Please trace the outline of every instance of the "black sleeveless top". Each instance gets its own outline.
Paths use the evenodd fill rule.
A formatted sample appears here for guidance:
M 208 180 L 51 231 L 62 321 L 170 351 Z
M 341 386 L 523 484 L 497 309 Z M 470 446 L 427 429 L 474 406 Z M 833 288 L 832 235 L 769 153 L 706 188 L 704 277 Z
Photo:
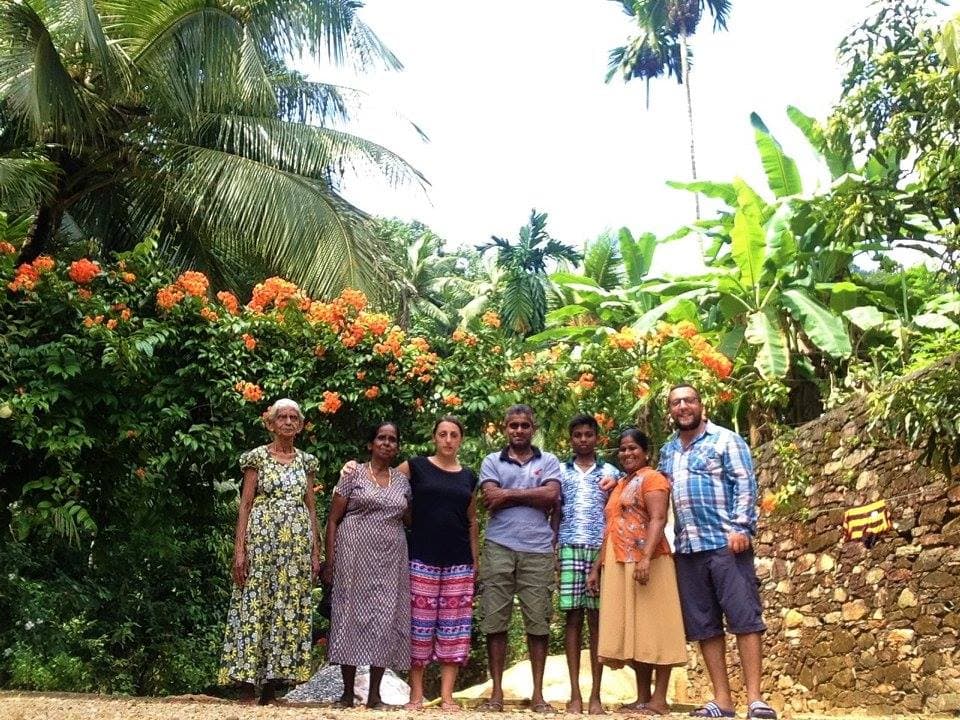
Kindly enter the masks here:
M 472 564 L 473 560 L 470 545 L 468 508 L 477 483 L 476 474 L 467 467 L 455 472 L 441 469 L 429 461 L 427 457 L 419 456 L 409 458 L 412 518 L 410 541 L 410 558 L 429 565 L 440 567 Z

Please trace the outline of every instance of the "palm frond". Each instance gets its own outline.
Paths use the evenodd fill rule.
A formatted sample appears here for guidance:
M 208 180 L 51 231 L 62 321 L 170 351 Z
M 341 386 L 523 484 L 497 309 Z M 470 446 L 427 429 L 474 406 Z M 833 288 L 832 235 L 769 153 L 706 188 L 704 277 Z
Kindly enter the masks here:
M 0 157 L 0 208 L 10 211 L 31 212 L 42 202 L 50 198 L 55 191 L 55 179 L 59 171 L 58 167 L 43 156 L 30 156 L 26 157 Z
M 5 114 L 24 124 L 34 142 L 48 142 L 78 147 L 101 138 L 109 124 L 110 108 L 103 100 L 74 80 L 66 68 L 54 43 L 50 31 L 38 13 L 29 4 L 6 2 L 0 8 L 0 101 L 6 105 Z
M 359 91 L 331 84 L 306 80 L 302 73 L 280 68 L 271 73 L 270 79 L 278 105 L 280 118 L 291 122 L 324 125 L 332 121 L 346 121 L 354 115 L 357 109 L 351 102 L 351 94 L 363 94 Z
M 595 281 L 604 289 L 612 289 L 620 285 L 623 279 L 622 261 L 617 248 L 616 242 L 610 233 L 604 233 L 592 241 L 587 243 L 584 252 L 584 274 Z
M 304 123 L 326 125 L 332 122 L 345 121 L 361 113 L 368 117 L 373 114 L 380 115 L 408 126 L 421 141 L 429 141 L 429 136 L 421 127 L 402 114 L 377 102 L 370 94 L 352 87 L 315 81 L 307 81 L 301 74 L 294 72 L 282 72 L 272 76 L 272 83 L 282 109 L 281 117 L 287 120 Z
M 132 86 L 132 67 L 130 61 L 118 44 L 109 42 L 102 19 L 94 0 L 64 0 L 52 6 L 62 22 L 58 24 L 57 34 L 61 39 L 62 45 L 79 47 L 83 56 L 90 68 L 91 81 L 99 87 L 101 95 L 116 98 L 122 97 L 128 93 Z
M 385 253 L 377 245 L 366 216 L 323 183 L 244 157 L 204 147 L 178 144 L 165 172 L 172 178 L 168 186 L 169 212 L 182 216 L 210 235 L 224 237 L 251 249 L 291 279 L 322 298 L 330 296 L 347 286 L 367 288 L 383 279 L 377 259 Z M 231 208 L 229 213 L 208 213 L 210 207 Z
M 242 104 L 251 114 L 260 115 L 275 115 L 279 112 L 280 108 L 271 80 L 267 73 L 260 50 L 248 26 L 244 26 L 239 52 L 239 61 L 237 69 L 239 90 Z
M 171 0 L 166 3 L 144 3 L 126 11 L 122 28 L 131 53 L 152 89 L 152 96 L 157 112 L 188 121 L 202 111 L 224 111 L 242 106 L 244 91 L 239 80 L 241 60 L 249 66 L 257 61 L 249 55 L 256 50 L 248 45 L 244 56 L 245 27 L 234 15 L 203 0 Z M 265 94 L 264 80 L 249 80 L 247 94 L 257 97 Z
M 392 185 L 414 182 L 424 188 L 428 184 L 425 177 L 398 155 L 384 147 L 355 135 L 341 131 L 266 118 L 238 115 L 208 114 L 203 116 L 197 135 L 193 140 L 197 144 L 232 153 L 296 174 L 319 180 L 350 172 L 360 175 L 378 174 Z
M 331 63 L 363 69 L 378 64 L 388 69 L 398 69 L 403 66 L 369 27 L 357 18 L 356 14 L 359 4 L 353 0 L 255 0 L 248 3 L 252 22 L 258 29 L 268 55 L 280 62 L 305 54 L 318 57 L 324 54 Z

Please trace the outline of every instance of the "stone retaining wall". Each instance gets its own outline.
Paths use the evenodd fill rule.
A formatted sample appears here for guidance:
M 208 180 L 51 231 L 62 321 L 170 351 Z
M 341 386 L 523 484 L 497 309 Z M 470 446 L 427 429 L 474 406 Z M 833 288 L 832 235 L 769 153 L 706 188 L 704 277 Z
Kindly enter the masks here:
M 859 399 L 798 429 L 790 443 L 770 443 L 754 450 L 761 495 L 804 472 L 810 474 L 805 500 L 798 504 L 808 512 L 807 518 L 775 512 L 761 517 L 756 553 L 768 628 L 764 643 L 764 691 L 774 706 L 808 713 L 858 707 L 874 714 L 960 711 L 960 468 L 953 468 L 949 477 L 921 463 L 918 453 L 887 439 L 869 435 L 865 403 Z M 894 526 L 869 549 L 861 542 L 844 542 L 841 524 L 845 509 L 883 498 L 887 500 Z M 712 695 L 699 657 L 694 654 L 687 672 L 690 700 L 708 699 Z M 734 688 L 742 690 L 735 646 L 731 639 L 729 661 Z

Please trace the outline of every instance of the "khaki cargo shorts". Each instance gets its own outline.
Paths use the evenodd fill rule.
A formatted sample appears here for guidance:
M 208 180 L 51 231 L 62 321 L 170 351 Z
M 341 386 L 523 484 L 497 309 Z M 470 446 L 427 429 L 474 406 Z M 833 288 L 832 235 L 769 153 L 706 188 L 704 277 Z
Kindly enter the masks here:
M 556 585 L 555 568 L 555 558 L 553 553 L 532 553 L 515 551 L 491 541 L 485 541 L 480 572 L 481 591 L 479 628 L 485 634 L 507 633 L 514 604 L 514 596 L 518 597 L 526 634 L 540 636 L 549 635 L 549 626 L 553 610 L 552 597 Z

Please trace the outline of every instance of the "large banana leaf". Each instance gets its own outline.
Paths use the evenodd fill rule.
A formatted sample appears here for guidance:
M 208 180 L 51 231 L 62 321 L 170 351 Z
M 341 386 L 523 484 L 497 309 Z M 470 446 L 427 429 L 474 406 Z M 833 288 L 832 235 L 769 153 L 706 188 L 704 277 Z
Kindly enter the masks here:
M 755 366 L 762 377 L 766 379 L 778 379 L 786 376 L 790 363 L 790 355 L 786 337 L 784 333 L 772 311 L 768 310 L 753 313 L 749 316 L 744 336 L 748 343 L 759 346 Z
M 711 292 L 710 288 L 703 287 L 685 292 L 670 298 L 644 314 L 633 323 L 632 328 L 641 334 L 651 331 L 662 318 L 683 306 L 686 302 L 697 299 L 704 300 Z
M 731 254 L 740 272 L 740 283 L 746 287 L 752 287 L 760 284 L 763 278 L 765 261 L 767 257 L 767 249 L 766 236 L 763 225 L 762 210 L 752 193 L 742 192 L 738 193 L 738 207 L 731 232 Z
M 635 239 L 626 227 L 625 227 L 620 229 L 618 234 L 619 246 L 627 281 L 632 286 L 640 284 L 649 272 L 657 245 L 657 237 L 652 233 L 644 233 Z
M 733 184 L 707 181 L 679 182 L 681 181 L 667 181 L 667 186 L 677 189 L 685 190 L 723 201 L 732 208 L 736 206 L 737 202 L 737 189 Z
M 761 119 L 756 113 L 751 113 L 751 122 L 755 129 L 755 138 L 769 186 L 777 198 L 800 194 L 803 190 L 801 177 L 795 161 L 785 154 L 779 142 L 775 139 Z
M 821 125 L 813 118 L 805 114 L 794 106 L 789 106 L 786 111 L 788 116 L 793 123 L 805 136 L 813 149 L 824 159 L 831 174 L 831 178 L 835 180 L 846 173 L 853 172 L 852 151 L 849 146 L 849 138 L 836 138 L 834 142 L 845 142 L 846 146 L 843 153 L 839 153 L 831 149 Z
M 885 315 L 876 307 L 871 305 L 856 307 L 843 311 L 843 316 L 847 318 L 850 322 L 862 331 L 867 331 L 881 326 L 886 320 Z
M 767 223 L 765 229 L 765 243 L 767 247 L 766 261 L 770 269 L 776 272 L 789 272 L 797 254 L 797 242 L 790 224 L 794 213 L 793 207 L 785 201 L 778 207 L 773 216 Z
M 845 358 L 850 356 L 852 349 L 848 333 L 841 318 L 801 289 L 795 288 L 786 288 L 781 295 L 783 304 L 802 327 L 805 333 L 816 346 L 828 354 L 836 358 Z

